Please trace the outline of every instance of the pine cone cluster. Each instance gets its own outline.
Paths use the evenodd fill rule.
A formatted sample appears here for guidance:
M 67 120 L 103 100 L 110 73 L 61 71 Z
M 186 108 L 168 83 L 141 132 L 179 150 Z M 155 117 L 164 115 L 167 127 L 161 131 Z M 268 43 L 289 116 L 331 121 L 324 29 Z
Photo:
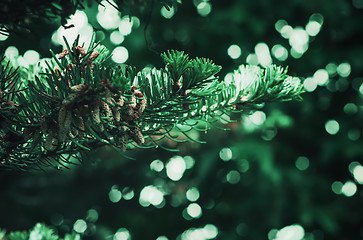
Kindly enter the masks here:
M 146 106 L 146 100 L 142 92 L 137 90 L 134 85 L 125 98 L 122 93 L 112 87 L 107 79 L 102 81 L 102 89 L 97 92 L 92 89 L 86 84 L 80 84 L 71 87 L 71 92 L 61 103 L 55 111 L 57 118 L 55 119 L 50 116 L 43 116 L 39 121 L 39 127 L 26 128 L 23 133 L 26 142 L 31 138 L 36 142 L 45 137 L 44 148 L 49 151 L 53 151 L 65 144 L 69 143 L 74 139 L 79 142 L 84 142 L 95 138 L 95 133 L 104 140 L 118 147 L 125 151 L 130 138 L 138 144 L 144 144 L 144 138 L 138 122 L 144 111 Z
M 69 89 L 65 98 L 61 99 L 57 96 L 51 96 L 47 93 L 40 93 L 44 96 L 55 99 L 50 102 L 57 102 L 54 106 L 54 111 L 48 116 L 42 116 L 38 122 L 39 127 L 33 127 L 25 128 L 23 133 L 25 142 L 30 139 L 34 142 L 44 141 L 44 148 L 49 151 L 54 151 L 59 148 L 75 141 L 79 144 L 84 144 L 86 148 L 91 148 L 86 142 L 90 140 L 98 140 L 104 143 L 111 144 L 125 151 L 130 139 L 139 144 L 144 144 L 144 137 L 140 128 L 139 120 L 142 116 L 146 106 L 146 100 L 142 92 L 138 90 L 136 86 L 132 86 L 128 92 L 123 92 L 113 87 L 108 78 L 100 81 L 98 85 L 92 85 L 84 83 L 71 86 L 72 79 L 65 73 L 69 70 L 76 69 L 80 71 L 81 77 L 85 72 L 86 68 L 90 67 L 92 75 L 94 66 L 93 62 L 99 54 L 96 50 L 90 54 L 85 51 L 82 47 L 78 46 L 72 51 L 64 50 L 57 58 L 62 59 L 71 53 L 79 62 L 68 64 L 68 68 L 62 71 L 56 67 L 54 71 L 59 81 L 67 81 L 67 85 Z

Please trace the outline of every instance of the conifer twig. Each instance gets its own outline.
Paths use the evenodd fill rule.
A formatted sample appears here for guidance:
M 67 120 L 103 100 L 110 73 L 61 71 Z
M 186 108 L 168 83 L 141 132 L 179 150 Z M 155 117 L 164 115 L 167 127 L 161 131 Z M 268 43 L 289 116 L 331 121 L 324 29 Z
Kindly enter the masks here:
M 123 68 L 105 63 L 109 56 L 108 52 L 104 47 L 92 42 L 88 50 L 80 46 L 77 38 L 73 44 L 65 44 L 69 47 L 48 63 L 47 71 L 30 80 L 23 86 L 15 69 L 10 68 L 6 60 L 2 59 L 0 71 L 0 138 L 0 165 L 12 168 L 25 169 L 52 166 L 61 168 L 78 161 L 83 154 L 107 144 L 122 151 L 135 147 L 146 148 L 158 146 L 165 148 L 161 140 L 165 138 L 179 142 L 186 140 L 200 142 L 189 134 L 190 129 L 202 131 L 197 125 L 200 121 L 212 124 L 227 115 L 233 114 L 263 103 L 275 101 L 301 100 L 300 94 L 304 91 L 298 78 L 287 75 L 287 70 L 274 65 L 263 68 L 256 66 L 241 66 L 234 74 L 231 82 L 221 81 L 216 74 L 222 69 L 207 58 L 190 59 L 185 53 L 171 50 L 161 54 L 165 64 L 165 68 L 138 72 L 132 67 Z M 181 133 L 184 138 L 180 139 L 172 135 L 171 131 Z

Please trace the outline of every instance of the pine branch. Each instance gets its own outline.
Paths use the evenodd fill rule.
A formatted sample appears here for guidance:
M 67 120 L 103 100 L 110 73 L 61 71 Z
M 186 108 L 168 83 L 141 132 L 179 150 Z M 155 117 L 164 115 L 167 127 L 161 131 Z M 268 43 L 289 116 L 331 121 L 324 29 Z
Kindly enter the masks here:
M 232 82 L 227 84 L 228 87 L 232 89 L 232 95 L 236 95 L 228 101 L 232 104 L 237 104 L 237 108 L 241 108 L 241 105 L 254 104 L 259 104 L 276 101 L 302 100 L 300 94 L 304 92 L 303 87 L 299 78 L 287 75 L 287 70 L 275 65 L 271 65 L 265 68 L 261 68 L 257 66 L 241 65 L 238 70 L 235 71 Z
M 162 140 L 166 138 L 181 143 L 185 139 L 200 142 L 190 136 L 189 131 L 194 130 L 205 131 L 199 128 L 198 123 L 204 122 L 207 128 L 213 125 L 225 116 L 233 114 L 263 103 L 275 101 L 300 100 L 303 89 L 299 79 L 287 75 L 287 70 L 273 65 L 266 68 L 255 66 L 242 66 L 236 71 L 231 82 L 220 81 L 216 74 L 222 69 L 210 60 L 202 58 L 190 59 L 185 53 L 172 50 L 161 55 L 166 65 L 161 69 L 153 69 L 148 72 L 136 72 L 135 68 L 106 64 L 109 57 L 108 50 L 96 43 L 91 43 L 88 50 L 79 46 L 78 37 L 72 45 L 66 43 L 67 49 L 47 63 L 47 69 L 22 85 L 15 70 L 9 68 L 4 58 L 0 69 L 2 98 L 0 112 L 2 123 L 0 130 L 3 141 L 0 145 L 1 166 L 23 169 L 51 167 L 62 168 L 74 163 L 83 161 L 89 152 L 103 146 L 111 146 L 122 152 L 136 147 L 145 148 L 163 146 Z M 182 139 L 175 132 L 183 135 Z

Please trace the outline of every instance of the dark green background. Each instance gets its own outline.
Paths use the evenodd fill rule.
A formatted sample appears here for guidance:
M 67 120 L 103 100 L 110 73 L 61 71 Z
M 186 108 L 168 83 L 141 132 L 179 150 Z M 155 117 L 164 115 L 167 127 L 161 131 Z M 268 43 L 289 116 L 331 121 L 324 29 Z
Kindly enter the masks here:
M 212 130 L 201 136 L 208 144 L 185 143 L 178 146 L 181 156 L 191 155 L 195 160 L 195 166 L 186 172 L 182 180 L 173 183 L 164 172 L 160 174 L 150 170 L 149 164 L 157 158 L 166 163 L 175 154 L 161 150 L 135 151 L 131 153 L 137 160 L 126 160 L 110 150 L 99 151 L 92 161 L 71 170 L 33 173 L 6 171 L 0 172 L 0 227 L 9 230 L 29 229 L 38 221 L 54 226 L 61 234 L 72 230 L 74 222 L 78 219 L 86 219 L 88 209 L 95 208 L 99 214 L 98 221 L 90 223 L 84 239 L 105 239 L 113 234 L 121 227 L 128 228 L 133 239 L 155 239 L 162 234 L 172 240 L 189 228 L 213 224 L 220 230 L 217 239 L 267 239 L 270 229 L 279 229 L 292 224 L 299 224 L 304 228 L 308 239 L 363 239 L 363 187 L 357 183 L 357 192 L 351 197 L 335 194 L 330 187 L 334 181 L 355 181 L 347 166 L 353 161 L 363 164 L 362 122 L 363 118 L 362 94 L 358 91 L 363 81 L 363 10 L 354 6 L 363 5 L 360 0 L 315 0 L 269 1 L 265 0 L 245 1 L 211 1 L 213 9 L 207 17 L 199 16 L 192 1 L 186 1 L 178 7 L 175 16 L 170 20 L 160 17 L 160 6 L 155 4 L 146 35 L 158 52 L 170 49 L 184 50 L 192 57 L 207 57 L 223 67 L 221 78 L 238 67 L 254 49 L 256 43 L 265 42 L 270 48 L 277 43 L 290 49 L 289 43 L 275 29 L 276 20 L 284 19 L 292 26 L 305 26 L 313 12 L 323 14 L 324 21 L 321 31 L 310 43 L 307 52 L 299 59 L 289 58 L 283 62 L 273 59 L 274 63 L 289 67 L 290 73 L 305 78 L 332 62 L 337 64 L 348 62 L 351 66 L 351 74 L 344 80 L 338 75 L 330 77 L 328 86 L 319 87 L 313 92 L 303 94 L 303 103 L 293 102 L 268 104 L 263 109 L 269 121 L 252 132 L 240 123 L 228 125 L 233 131 Z M 44 57 L 50 57 L 49 48 L 60 51 L 60 47 L 53 46 L 50 41 L 51 34 L 59 27 L 59 21 L 49 22 L 43 20 L 30 25 L 31 31 L 11 35 L 6 41 L 0 43 L 0 51 L 4 51 L 9 45 L 17 46 L 21 55 L 28 49 L 35 49 Z M 145 9 L 140 15 L 141 26 L 126 37 L 123 45 L 129 50 L 129 59 L 126 63 L 141 69 L 147 65 L 162 66 L 161 58 L 146 47 L 144 40 L 144 28 L 149 9 Z M 166 197 L 166 205 L 161 209 L 140 206 L 138 199 L 141 188 L 163 180 L 172 191 Z M 186 199 L 178 208 L 170 205 L 172 195 L 182 195 L 191 186 L 199 188 L 200 198 L 197 202 L 203 208 L 203 214 L 199 219 L 185 220 L 181 214 L 189 203 Z M 113 185 L 133 188 L 136 196 L 130 201 L 122 200 L 116 204 L 109 201 L 108 194 Z M 233 169 L 238 169 L 238 159 L 248 159 L 249 171 L 242 173 L 238 184 L 230 184 L 224 180 L 226 173 Z M 238 44 L 242 50 L 242 57 L 233 61 L 227 54 L 227 48 L 232 44 Z M 331 119 L 337 120 L 341 127 L 336 135 L 327 134 L 324 124 Z M 224 163 L 219 157 L 219 150 L 229 146 L 233 152 L 233 160 Z M 294 164 L 299 156 L 308 157 L 310 164 L 307 170 L 299 171 Z M 89 20 L 99 30 L 95 17 L 97 7 L 95 3 L 87 12 Z M 358 105 L 358 111 L 348 114 L 344 112 L 344 107 L 348 102 Z M 352 140 L 347 137 L 351 129 L 359 129 L 359 139 Z M 276 136 L 267 142 L 265 135 L 271 130 L 277 132 Z M 115 47 L 107 40 L 110 33 L 106 31 L 103 44 L 110 48 Z M 187 35 L 187 41 L 180 42 L 174 35 Z M 166 33 L 171 33 L 172 38 L 164 39 Z M 284 120 L 289 119 L 290 124 L 284 124 Z

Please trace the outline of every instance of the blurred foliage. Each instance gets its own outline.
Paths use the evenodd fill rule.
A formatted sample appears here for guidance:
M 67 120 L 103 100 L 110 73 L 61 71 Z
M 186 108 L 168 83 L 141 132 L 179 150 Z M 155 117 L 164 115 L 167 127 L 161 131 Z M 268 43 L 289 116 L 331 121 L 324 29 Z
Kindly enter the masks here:
M 281 19 L 286 20 L 290 26 L 305 26 L 314 13 L 320 13 L 324 18 L 321 31 L 309 40 L 309 49 L 299 58 L 289 57 L 284 61 L 273 58 L 274 63 L 288 66 L 293 75 L 312 77 L 318 69 L 329 69 L 329 80 L 326 85 L 318 86 L 312 93 L 304 94 L 304 103 L 272 104 L 255 114 L 228 125 L 233 131 L 211 130 L 200 136 L 201 140 L 207 140 L 207 144 L 179 144 L 179 156 L 191 156 L 195 161 L 194 167 L 185 171 L 183 178 L 178 181 L 170 180 L 164 167 L 160 173 L 150 169 L 150 164 L 157 158 L 166 165 L 175 154 L 163 150 L 137 151 L 133 153 L 134 161 L 123 159 L 114 151 L 99 151 L 92 162 L 65 172 L 50 171 L 46 173 L 30 174 L 11 172 L 1 172 L 1 184 L 0 226 L 9 230 L 31 228 L 38 221 L 54 225 L 60 233 L 72 231 L 77 220 L 83 219 L 88 224 L 82 239 L 105 239 L 126 228 L 133 239 L 156 239 L 162 235 L 173 240 L 189 229 L 202 228 L 211 223 L 219 229 L 217 239 L 273 239 L 278 229 L 298 223 L 305 229 L 305 239 L 361 239 L 363 232 L 362 186 L 352 170 L 363 163 L 362 118 L 363 49 L 361 23 L 363 19 L 363 5 L 361 0 L 285 1 L 246 1 L 229 1 L 210 1 L 213 10 L 205 17 L 198 14 L 194 1 L 186 1 L 177 7 L 175 15 L 170 19 L 163 18 L 159 13 L 159 8 L 155 7 L 146 32 L 154 50 L 178 49 L 191 53 L 192 57 L 199 56 L 207 57 L 223 67 L 221 77 L 241 65 L 259 42 L 264 42 L 270 47 L 279 44 L 290 50 L 290 43 L 275 30 L 275 23 Z M 49 29 L 43 25 L 33 25 L 42 31 L 20 36 L 12 35 L 5 41 L 0 42 L 1 51 L 14 44 L 22 55 L 28 49 L 36 49 L 43 57 L 50 56 L 48 49 L 54 47 L 49 38 L 55 29 Z M 162 61 L 145 45 L 144 28 L 135 28 L 122 44 L 131 52 L 127 63 L 140 69 L 152 62 L 162 65 Z M 150 184 L 165 190 L 165 205 L 144 207 L 139 204 L 140 192 Z M 202 207 L 202 215 L 198 218 L 185 217 L 185 210 L 191 202 L 186 197 L 186 191 L 195 186 L 199 191 L 200 197 L 195 201 Z M 235 60 L 228 57 L 227 50 L 231 44 L 237 44 L 241 49 L 241 57 Z M 94 17 L 97 11 L 94 7 L 86 10 L 93 27 L 101 29 Z M 112 189 L 119 189 L 122 195 L 121 200 L 115 203 L 110 201 L 109 195 Z M 331 120 L 338 122 L 338 131 L 333 135 L 327 132 L 327 123 Z M 351 70 L 349 75 L 339 74 L 338 67 L 343 63 L 349 63 Z M 109 31 L 98 30 L 104 35 L 103 44 L 112 49 Z M 353 195 L 342 194 L 347 182 L 357 187 Z M 221 160 L 220 152 L 227 151 L 229 161 Z M 147 13 L 141 19 L 141 26 L 145 26 L 147 17 Z M 266 120 L 256 125 L 255 116 Z
M 24 32 L 28 34 L 33 30 L 34 25 L 39 23 L 47 25 L 58 20 L 60 20 L 61 25 L 67 28 L 75 27 L 66 24 L 70 16 L 74 14 L 77 9 L 82 9 L 89 8 L 94 5 L 99 5 L 103 6 L 102 2 L 98 0 L 59 0 L 55 1 L 37 0 L 25 0 L 19 5 L 16 1 L 8 0 L 4 0 L 0 9 L 0 34 L 7 35 L 11 33 L 17 33 Z M 111 0 L 107 0 L 103 2 L 109 3 L 118 10 L 124 13 L 136 14 L 148 6 L 148 2 L 143 0 L 133 1 L 135 0 L 120 0 L 115 3 Z M 157 2 L 168 9 L 182 2 L 179 0 L 160 0 Z M 152 0 L 151 3 L 155 2 Z
M 6 234 L 6 231 L 0 231 L 0 235 L 1 239 L 12 240 L 78 240 L 80 239 L 79 235 L 74 234 L 70 235 L 71 234 L 66 234 L 64 238 L 59 238 L 55 233 L 54 235 L 54 231 L 45 225 L 40 223 L 37 223 L 32 230 L 28 231 L 30 232 L 24 231 L 17 231 L 11 232 Z

